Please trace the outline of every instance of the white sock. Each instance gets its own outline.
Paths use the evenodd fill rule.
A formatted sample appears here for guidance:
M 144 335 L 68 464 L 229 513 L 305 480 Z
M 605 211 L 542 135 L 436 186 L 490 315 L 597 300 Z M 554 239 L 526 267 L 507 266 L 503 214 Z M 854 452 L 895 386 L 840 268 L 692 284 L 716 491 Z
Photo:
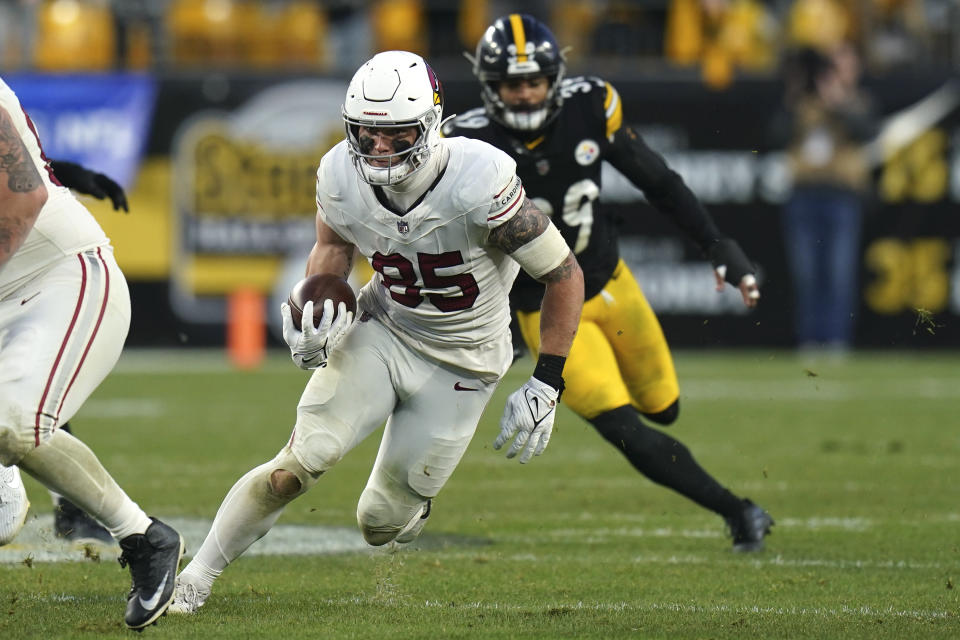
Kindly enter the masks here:
M 56 431 L 51 438 L 20 459 L 19 466 L 49 489 L 60 494 L 97 519 L 119 540 L 128 535 L 145 532 L 152 520 L 124 492 L 106 470 L 91 450 L 81 441 L 65 431 Z
M 290 500 L 277 496 L 270 488 L 270 473 L 278 467 L 276 461 L 272 460 L 253 469 L 239 479 L 224 498 L 209 532 L 200 548 L 183 572 L 208 581 L 207 586 L 234 560 L 238 557 L 252 544 L 266 534 L 275 523 Z
M 194 585 L 199 590 L 210 590 L 214 581 L 218 578 L 222 571 L 213 569 L 209 567 L 195 557 L 194 557 L 178 576 L 178 580 L 184 580 Z

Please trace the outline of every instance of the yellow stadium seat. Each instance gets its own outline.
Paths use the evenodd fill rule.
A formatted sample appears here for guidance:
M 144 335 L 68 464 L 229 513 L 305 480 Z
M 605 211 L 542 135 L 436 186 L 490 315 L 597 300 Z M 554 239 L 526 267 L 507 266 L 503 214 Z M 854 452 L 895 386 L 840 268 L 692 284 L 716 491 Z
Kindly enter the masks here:
M 177 64 L 238 63 L 241 59 L 241 12 L 236 3 L 231 0 L 173 0 L 170 4 L 166 18 L 172 60 Z
M 790 44 L 800 46 L 810 46 L 822 49 L 830 49 L 847 39 L 850 34 L 850 19 L 844 7 L 835 0 L 796 0 L 789 13 L 787 26 L 788 40 Z
M 371 21 L 374 37 L 374 46 L 376 51 L 397 50 L 407 50 L 427 57 L 428 51 L 423 1 L 418 0 L 379 0 L 371 6 Z
M 37 35 L 34 47 L 34 64 L 38 69 L 52 71 L 104 70 L 114 66 L 116 57 L 116 37 L 114 21 L 110 10 L 104 3 L 78 0 L 54 0 L 44 2 L 39 9 L 37 19 Z
M 258 66 L 269 67 L 289 67 L 326 68 L 328 61 L 326 55 L 326 43 L 328 26 L 326 13 L 318 4 L 307 0 L 294 0 L 276 8 L 261 7 L 246 30 L 250 62 Z

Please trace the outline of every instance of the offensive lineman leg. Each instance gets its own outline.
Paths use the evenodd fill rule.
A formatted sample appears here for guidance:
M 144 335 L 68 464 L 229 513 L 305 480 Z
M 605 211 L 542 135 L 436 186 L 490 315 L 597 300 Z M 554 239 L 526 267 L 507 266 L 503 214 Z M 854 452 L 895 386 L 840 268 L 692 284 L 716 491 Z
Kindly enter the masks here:
M 151 523 L 149 517 L 127 495 L 109 474 L 92 451 L 82 442 L 70 434 L 58 430 L 48 440 L 25 455 L 18 463 L 21 468 L 48 488 L 66 497 L 102 522 L 117 540 L 133 534 L 144 533 Z
M 54 524 L 54 532 L 57 537 L 72 541 L 97 542 L 111 545 L 114 541 L 109 531 L 86 512 L 65 497 L 54 491 L 50 491 L 53 504 Z M 72 435 L 72 431 L 69 421 L 58 426 L 58 430 Z

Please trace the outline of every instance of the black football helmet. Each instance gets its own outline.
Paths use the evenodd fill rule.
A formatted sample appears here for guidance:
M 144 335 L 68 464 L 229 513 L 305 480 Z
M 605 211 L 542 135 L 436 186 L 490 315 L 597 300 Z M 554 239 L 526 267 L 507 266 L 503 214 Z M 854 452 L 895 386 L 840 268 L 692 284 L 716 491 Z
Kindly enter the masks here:
M 535 131 L 543 128 L 556 116 L 562 103 L 559 86 L 565 72 L 564 54 L 559 48 L 552 32 L 541 22 L 527 14 L 510 14 L 498 18 L 486 31 L 477 45 L 474 56 L 466 55 L 473 65 L 472 71 L 481 83 L 481 94 L 486 109 L 491 118 L 509 129 L 525 131 Z M 550 86 L 545 102 L 533 110 L 511 110 L 501 99 L 498 92 L 498 84 L 503 80 L 544 76 L 549 78 Z

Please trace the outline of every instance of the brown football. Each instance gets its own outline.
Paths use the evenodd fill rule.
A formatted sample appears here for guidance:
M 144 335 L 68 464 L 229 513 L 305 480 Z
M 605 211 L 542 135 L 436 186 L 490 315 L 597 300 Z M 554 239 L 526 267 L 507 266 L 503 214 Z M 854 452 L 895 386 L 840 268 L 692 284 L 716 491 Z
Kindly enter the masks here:
M 312 300 L 314 304 L 313 311 L 315 327 L 319 322 L 323 312 L 323 301 L 328 298 L 333 300 L 335 315 L 340 302 L 344 302 L 348 311 L 357 312 L 357 301 L 352 287 L 346 280 L 333 274 L 327 273 L 308 276 L 297 283 L 291 291 L 288 300 L 293 321 L 297 329 L 301 329 L 302 314 L 305 303 Z

